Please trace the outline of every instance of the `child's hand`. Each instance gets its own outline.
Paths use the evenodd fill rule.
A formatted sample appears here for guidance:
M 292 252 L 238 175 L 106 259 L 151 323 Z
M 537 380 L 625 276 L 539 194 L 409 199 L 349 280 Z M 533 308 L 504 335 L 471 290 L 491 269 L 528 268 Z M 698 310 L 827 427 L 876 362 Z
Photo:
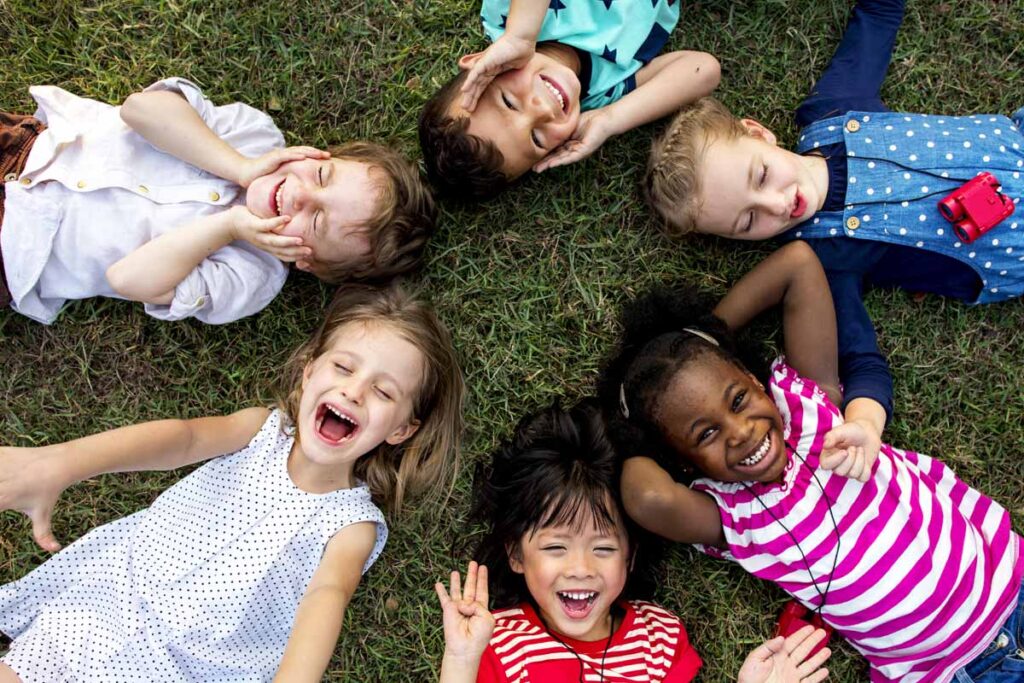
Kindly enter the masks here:
M 32 525 L 33 538 L 40 547 L 49 552 L 57 552 L 62 547 L 52 534 L 51 524 L 52 512 L 61 493 L 66 486 L 60 476 L 55 460 L 43 449 L 21 448 L 0 448 L 0 511 L 9 510 L 20 512 L 29 517 Z
M 316 159 L 330 159 L 330 153 L 308 146 L 295 146 L 281 149 L 275 149 L 255 158 L 244 158 L 237 176 L 238 184 L 246 188 L 257 178 L 271 173 L 277 170 L 282 164 L 307 158 Z
M 807 657 L 815 645 L 825 637 L 825 632 L 820 629 L 815 630 L 812 626 L 806 626 L 786 638 L 780 636 L 766 642 L 752 652 L 745 660 L 738 675 L 738 683 L 816 683 L 828 677 L 828 670 L 822 666 L 832 653 L 828 648 L 824 648 L 813 656 Z
M 459 65 L 470 70 L 460 90 L 462 94 L 461 106 L 469 112 L 473 111 L 481 95 L 494 78 L 504 72 L 526 66 L 535 51 L 535 42 L 506 32 L 481 53 L 465 56 Z
M 460 574 L 456 571 L 452 572 L 450 582 L 450 596 L 440 581 L 434 585 L 443 611 L 443 620 L 446 648 L 444 657 L 469 662 L 477 662 L 487 647 L 496 622 L 487 607 L 488 599 L 487 566 L 478 566 L 476 562 L 470 562 L 467 570 L 465 592 L 460 589 Z
M 854 419 L 834 428 L 826 434 L 823 444 L 822 455 L 820 461 L 822 468 L 835 471 L 838 475 L 865 482 L 870 479 L 874 464 L 878 457 L 881 445 L 881 440 L 876 428 L 868 419 Z
M 302 259 L 307 259 L 313 253 L 310 248 L 302 246 L 303 242 L 302 237 L 281 235 L 277 233 L 290 221 L 290 216 L 285 215 L 264 219 L 252 214 L 245 206 L 237 205 L 229 209 L 229 219 L 232 239 L 245 241 L 285 262 L 292 262 Z
M 611 119 L 603 110 L 599 109 L 585 112 L 581 115 L 576 129 L 571 137 L 534 166 L 533 170 L 538 173 L 550 168 L 574 163 L 590 155 L 599 148 L 614 133 Z

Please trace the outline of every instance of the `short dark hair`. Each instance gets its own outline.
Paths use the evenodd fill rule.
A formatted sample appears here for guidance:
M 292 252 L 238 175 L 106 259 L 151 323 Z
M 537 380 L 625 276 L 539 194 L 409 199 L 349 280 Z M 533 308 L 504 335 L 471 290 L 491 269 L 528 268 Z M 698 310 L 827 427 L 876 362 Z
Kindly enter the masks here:
M 548 526 L 563 524 L 578 524 L 583 514 L 590 513 L 599 526 L 609 528 L 624 525 L 637 569 L 631 573 L 622 594 L 623 598 L 650 597 L 660 544 L 633 524 L 623 511 L 619 489 L 620 470 L 615 450 L 608 438 L 597 400 L 587 399 L 567 411 L 556 404 L 523 418 L 516 427 L 512 438 L 493 454 L 490 467 L 479 466 L 476 474 L 472 518 L 487 530 L 475 553 L 476 560 L 488 567 L 495 604 L 499 609 L 532 600 L 523 576 L 514 572 L 509 565 L 509 552 L 516 552 L 524 535 Z
M 483 138 L 468 133 L 469 117 L 451 117 L 450 110 L 468 73 L 461 71 L 428 100 L 420 114 L 418 130 L 427 176 L 437 192 L 447 198 L 464 202 L 481 201 L 494 197 L 509 186 L 510 180 L 503 171 L 504 157 L 495 144 Z
M 756 351 L 748 347 L 740 348 L 724 322 L 712 314 L 715 299 L 688 287 L 660 287 L 649 291 L 623 306 L 620 318 L 623 330 L 620 343 L 601 371 L 597 384 L 598 394 L 614 444 L 623 458 L 639 455 L 651 456 L 677 480 L 688 481 L 693 475 L 682 468 L 678 456 L 665 440 L 663 427 L 658 421 L 658 409 L 662 395 L 679 370 L 689 363 L 711 355 L 733 364 L 746 372 L 748 367 L 761 368 L 764 364 Z M 715 346 L 686 328 L 708 334 L 717 341 Z
M 357 140 L 329 148 L 332 157 L 359 162 L 369 166 L 371 178 L 378 190 L 377 207 L 364 228 L 370 242 L 370 256 L 356 261 L 347 260 L 337 263 L 314 262 L 312 272 L 321 279 L 334 284 L 353 281 L 381 284 L 417 268 L 421 263 L 426 244 L 435 231 L 436 219 L 436 207 L 431 193 L 417 167 L 399 152 L 379 144 Z

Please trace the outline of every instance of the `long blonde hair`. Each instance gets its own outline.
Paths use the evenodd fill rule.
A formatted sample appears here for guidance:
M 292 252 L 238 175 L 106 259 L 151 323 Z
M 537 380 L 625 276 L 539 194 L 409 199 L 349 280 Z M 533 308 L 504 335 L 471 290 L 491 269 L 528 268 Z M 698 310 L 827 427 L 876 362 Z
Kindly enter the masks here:
M 701 175 L 700 170 L 709 142 L 714 139 L 733 140 L 748 134 L 741 121 L 733 116 L 726 107 L 712 97 L 704 97 L 678 113 L 661 136 L 654 141 L 644 180 L 645 195 L 651 206 L 663 220 L 665 232 L 671 237 L 680 237 L 695 230 L 700 210 Z
M 353 474 L 367 484 L 376 502 L 385 506 L 394 514 L 400 514 L 406 496 L 435 495 L 444 498 L 450 493 L 457 470 L 462 431 L 462 408 L 464 382 L 448 331 L 427 303 L 398 286 L 376 287 L 365 285 L 347 285 L 340 289 L 326 311 L 323 322 L 309 339 L 292 354 L 286 364 L 278 394 L 278 405 L 288 416 L 292 424 L 296 425 L 305 367 L 328 349 L 335 334 L 349 323 L 370 323 L 387 325 L 422 353 L 424 360 L 424 377 L 413 402 L 413 418 L 420 421 L 419 429 L 411 438 L 397 445 L 383 443 L 356 461 Z

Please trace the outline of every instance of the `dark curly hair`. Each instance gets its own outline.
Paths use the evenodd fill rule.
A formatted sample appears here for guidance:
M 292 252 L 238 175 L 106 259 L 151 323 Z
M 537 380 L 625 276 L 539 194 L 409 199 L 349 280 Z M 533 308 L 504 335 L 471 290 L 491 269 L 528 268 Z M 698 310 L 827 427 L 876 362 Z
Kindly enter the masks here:
M 479 466 L 475 477 L 472 519 L 487 530 L 473 556 L 490 570 L 491 594 L 498 609 L 532 600 L 522 575 L 513 572 L 509 564 L 509 552 L 518 552 L 522 536 L 549 526 L 565 524 L 578 526 L 589 512 L 601 528 L 608 529 L 624 525 L 633 555 L 633 567 L 620 598 L 649 598 L 655 585 L 655 574 L 660 565 L 661 543 L 632 523 L 623 511 L 619 491 L 619 469 L 615 450 L 608 438 L 600 408 L 595 399 L 586 399 L 566 411 L 557 404 L 523 418 L 516 427 L 512 438 L 494 453 L 490 467 Z
M 710 354 L 734 364 L 745 371 L 750 367 L 761 368 L 764 364 L 760 358 L 748 350 L 738 351 L 736 341 L 722 320 L 712 314 L 714 300 L 689 288 L 663 288 L 655 289 L 624 305 L 620 318 L 623 330 L 620 344 L 601 371 L 597 385 L 598 394 L 614 444 L 624 459 L 638 454 L 652 457 L 678 480 L 688 481 L 693 475 L 683 468 L 671 446 L 666 443 L 657 417 L 660 397 L 679 370 L 689 363 Z M 717 346 L 690 332 L 687 328 L 710 335 L 718 342 Z
M 509 186 L 510 180 L 503 171 L 504 157 L 493 143 L 483 138 L 468 133 L 469 117 L 454 118 L 449 112 L 469 72 L 461 71 L 428 100 L 420 114 L 418 132 L 428 178 L 438 193 L 448 199 L 467 202 L 486 200 L 497 195 Z

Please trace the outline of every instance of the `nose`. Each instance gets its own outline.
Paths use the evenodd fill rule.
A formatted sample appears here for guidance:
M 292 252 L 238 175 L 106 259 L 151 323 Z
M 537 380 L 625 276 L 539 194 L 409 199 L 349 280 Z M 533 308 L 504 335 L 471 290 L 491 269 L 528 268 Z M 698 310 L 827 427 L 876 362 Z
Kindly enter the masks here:
M 789 217 L 791 204 L 786 196 L 779 192 L 766 192 L 761 195 L 759 203 L 761 208 L 768 214 L 773 216 L 784 217 Z
M 310 187 L 303 181 L 293 176 L 293 181 L 290 195 L 292 212 L 296 214 L 300 212 L 312 203 L 314 196 Z
M 754 420 L 746 418 L 738 414 L 728 426 L 729 430 L 727 438 L 727 442 L 730 447 L 742 446 L 749 442 L 754 430 Z
M 366 384 L 363 379 L 353 375 L 347 378 L 349 379 L 341 389 L 341 394 L 355 405 L 362 405 L 366 389 Z
M 579 549 L 569 553 L 565 570 L 567 578 L 573 578 L 577 579 L 586 578 L 590 578 L 594 575 L 593 558 L 590 552 L 586 549 Z

